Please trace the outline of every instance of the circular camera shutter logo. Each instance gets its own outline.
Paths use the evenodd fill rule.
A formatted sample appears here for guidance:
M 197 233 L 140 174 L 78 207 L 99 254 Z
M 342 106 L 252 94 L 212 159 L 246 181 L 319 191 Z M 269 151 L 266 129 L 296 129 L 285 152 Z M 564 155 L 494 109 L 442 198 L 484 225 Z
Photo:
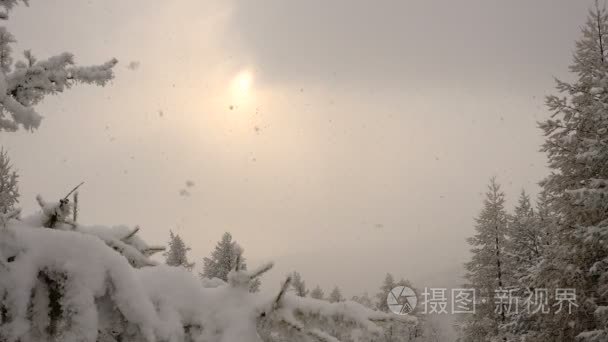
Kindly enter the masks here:
M 416 308 L 417 302 L 417 297 L 415 293 L 411 288 L 403 286 L 397 286 L 391 290 L 388 294 L 387 298 L 387 302 L 389 310 L 395 314 L 402 315 L 407 314 L 411 312 Z

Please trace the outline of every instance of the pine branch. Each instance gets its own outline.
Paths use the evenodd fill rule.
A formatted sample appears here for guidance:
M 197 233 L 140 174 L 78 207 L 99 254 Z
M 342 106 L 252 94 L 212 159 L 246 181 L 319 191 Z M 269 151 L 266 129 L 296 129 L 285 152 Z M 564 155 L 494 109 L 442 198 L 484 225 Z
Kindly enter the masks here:
M 137 234 L 140 230 L 140 226 L 136 226 L 133 230 L 122 238 L 121 237 L 121 241 L 125 242 L 127 241 Z

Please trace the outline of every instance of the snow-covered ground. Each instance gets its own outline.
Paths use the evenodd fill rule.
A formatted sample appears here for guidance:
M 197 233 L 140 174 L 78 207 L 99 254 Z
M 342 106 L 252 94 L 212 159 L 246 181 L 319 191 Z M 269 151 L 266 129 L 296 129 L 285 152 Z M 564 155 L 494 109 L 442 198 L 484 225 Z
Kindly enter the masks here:
M 55 338 L 65 341 L 202 341 L 212 342 L 308 340 L 333 341 L 369 341 L 383 336 L 382 324 L 398 324 L 406 330 L 416 324 L 416 318 L 389 314 L 372 310 L 354 302 L 331 303 L 321 300 L 299 297 L 287 292 L 289 278 L 277 295 L 267 295 L 249 292 L 249 283 L 273 267 L 271 263 L 253 271 L 233 270 L 228 276 L 228 283 L 216 278 L 202 282 L 184 268 L 156 264 L 149 256 L 163 249 L 149 245 L 137 236 L 139 228 L 90 226 L 81 226 L 71 220 L 71 202 L 64 200 L 51 204 L 39 198 L 42 209 L 40 213 L 19 219 L 16 212 L 3 216 L 0 232 L 0 294 L 3 298 L 0 336 L 11 341 L 47 341 Z

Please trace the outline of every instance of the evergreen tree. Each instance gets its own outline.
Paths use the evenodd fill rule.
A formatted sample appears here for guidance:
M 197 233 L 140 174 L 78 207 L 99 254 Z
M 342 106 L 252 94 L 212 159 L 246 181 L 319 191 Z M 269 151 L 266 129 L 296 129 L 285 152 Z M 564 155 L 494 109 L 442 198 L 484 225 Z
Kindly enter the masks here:
M 335 286 L 328 298 L 329 302 L 334 303 L 341 302 L 345 300 L 345 299 L 343 296 L 339 287 Z
M 544 249 L 544 235 L 538 220 L 538 215 L 535 214 L 529 195 L 522 190 L 518 203 L 514 210 L 514 214 L 509 217 L 508 226 L 506 233 L 507 238 L 506 249 L 506 256 L 510 259 L 509 263 L 514 281 L 518 283 L 520 287 L 527 288 L 530 284 L 529 275 L 532 268 L 538 264 Z
M 309 294 L 309 290 L 306 289 L 306 285 L 304 280 L 302 280 L 301 276 L 298 272 L 294 271 L 291 276 L 291 284 L 297 296 L 301 297 L 305 297 Z
M 232 240 L 232 235 L 228 232 L 223 234 L 221 241 L 220 239 L 210 257 L 205 257 L 203 260 L 203 271 L 199 276 L 210 279 L 214 278 L 218 278 L 227 282 L 228 273 L 236 267 L 237 253 L 239 249 L 238 244 Z
M 376 295 L 376 308 L 383 312 L 389 312 L 387 301 L 387 297 L 389 293 L 396 285 L 393 275 L 389 273 L 387 273 L 378 293 Z
M 544 191 L 538 197 L 537 211 L 534 210 L 528 195 L 522 190 L 513 214 L 509 216 L 505 254 L 509 260 L 508 265 L 512 278 L 514 294 L 511 296 L 519 296 L 519 306 L 516 310 L 508 310 L 505 319 L 500 325 L 498 339 L 512 340 L 519 336 L 528 336 L 528 331 L 534 330 L 534 310 L 528 310 L 526 300 L 533 300 L 535 295 L 534 275 L 545 254 L 550 238 L 550 231 L 551 213 L 548 207 L 548 199 Z
M 12 167 L 7 153 L 4 149 L 0 149 L 0 214 L 6 214 L 14 209 L 14 205 L 18 203 L 18 199 L 19 195 L 18 190 L 18 176 Z
M 535 214 L 536 222 L 539 228 L 538 229 L 541 233 L 542 248 L 546 254 L 548 248 L 552 243 L 556 233 L 555 229 L 557 222 L 557 217 L 551 205 L 551 199 L 546 190 L 542 190 L 537 197 Z
M 477 294 L 486 302 L 476 304 L 476 312 L 465 316 L 461 326 L 463 335 L 465 341 L 487 341 L 498 334 L 499 325 L 506 321 L 505 310 L 495 314 L 495 301 L 494 294 L 496 290 L 508 287 L 508 274 L 505 263 L 505 251 L 507 224 L 507 214 L 504 208 L 504 194 L 495 178 L 491 178 L 482 211 L 476 219 L 476 234 L 467 240 L 472 247 L 472 259 L 465 264 L 466 273 L 465 277 L 469 283 L 466 287 L 475 289 Z
M 195 264 L 188 261 L 187 256 L 187 252 L 191 250 L 191 248 L 187 247 L 179 235 L 174 233 L 170 230 L 170 239 L 168 244 L 169 248 L 163 255 L 166 259 L 166 264 L 170 266 L 180 266 L 185 268 L 190 271 L 191 271 Z
M 244 249 L 235 241 L 233 241 L 232 236 L 229 232 L 225 232 L 216 246 L 210 257 L 205 257 L 203 260 L 203 272 L 199 274 L 201 278 L 207 278 L 211 279 L 216 278 L 220 279 L 224 281 L 228 281 L 228 274 L 235 269 L 242 270 L 247 270 L 247 266 L 246 261 L 243 255 Z M 250 284 L 250 292 L 258 292 L 261 284 L 259 279 L 255 277 Z
M 608 46 L 608 12 L 596 4 L 595 10 L 590 11 L 586 25 L 582 29 L 582 38 L 576 42 L 574 62 L 569 69 L 578 76 L 572 83 L 557 80 L 557 90 L 562 94 L 547 97 L 547 105 L 553 116 L 540 124 L 546 138 L 542 148 L 547 154 L 552 173 L 540 183 L 551 201 L 550 206 L 556 217 L 555 226 L 551 231 L 551 242 L 546 256 L 534 276 L 537 287 L 547 287 L 551 292 L 560 288 L 572 288 L 576 290 L 576 307 L 556 313 L 537 317 L 537 338 L 549 340 L 564 340 L 608 341 L 608 245 L 606 241 L 608 234 L 608 145 L 608 65 L 606 50 Z
M 312 298 L 322 300 L 324 299 L 324 292 L 318 285 L 311 291 L 310 296 Z

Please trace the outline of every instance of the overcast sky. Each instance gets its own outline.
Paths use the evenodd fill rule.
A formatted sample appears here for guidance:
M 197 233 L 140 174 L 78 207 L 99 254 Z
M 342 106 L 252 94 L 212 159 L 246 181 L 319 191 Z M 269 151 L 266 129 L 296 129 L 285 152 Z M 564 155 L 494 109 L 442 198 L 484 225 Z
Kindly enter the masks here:
M 29 8 L 16 8 L 7 24 L 18 40 L 16 51 L 28 49 L 41 58 L 66 51 L 73 52 L 81 65 L 101 63 L 114 56 L 119 59 L 114 83 L 104 88 L 82 86 L 46 100 L 37 109 L 46 117 L 37 132 L 0 133 L 0 144 L 6 147 L 20 175 L 21 203 L 26 212 L 36 211 L 35 194 L 56 200 L 81 181 L 81 220 L 86 223 L 142 225 L 144 238 L 154 243 L 167 243 L 169 228 L 179 233 L 192 248 L 192 256 L 199 267 L 224 231 L 230 231 L 243 247 L 251 267 L 267 260 L 275 260 L 278 267 L 263 279 L 267 288 L 276 288 L 287 271 L 299 270 L 309 285 L 341 286 L 347 296 L 364 291 L 376 292 L 386 272 L 410 279 L 419 287 L 451 287 L 469 255 L 465 238 L 473 234 L 473 217 L 478 213 L 488 179 L 495 175 L 503 185 L 511 206 L 522 187 L 534 194 L 545 171 L 545 157 L 538 151 L 542 138 L 535 124 L 547 116 L 543 97 L 553 91 L 553 77 L 566 78 L 575 41 L 592 1 L 553 0 L 369 1 L 154 1 L 142 0 L 120 1 L 32 0 Z

